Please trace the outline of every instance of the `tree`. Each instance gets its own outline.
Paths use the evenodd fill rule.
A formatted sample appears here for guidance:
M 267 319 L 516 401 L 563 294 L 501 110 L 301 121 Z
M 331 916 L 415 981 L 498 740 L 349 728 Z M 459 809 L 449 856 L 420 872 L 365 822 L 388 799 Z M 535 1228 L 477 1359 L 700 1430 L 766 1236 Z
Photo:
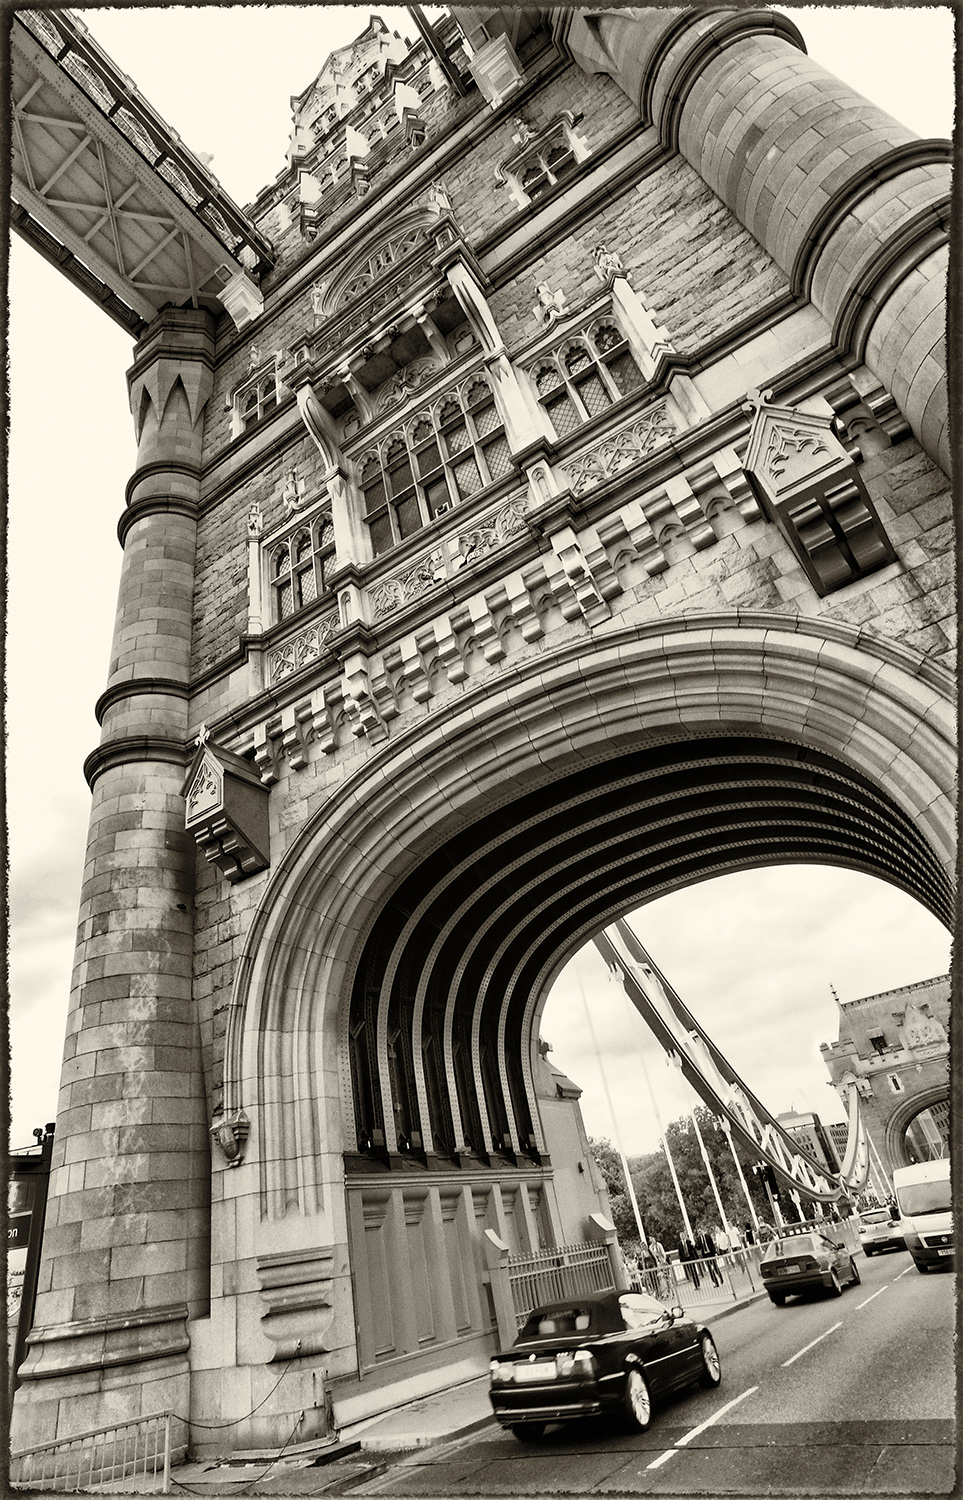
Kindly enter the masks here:
M 608 1195 L 611 1218 L 623 1248 L 638 1243 L 638 1230 L 619 1154 L 607 1139 L 590 1138 L 588 1143 L 590 1152 L 602 1176 Z M 635 1184 L 634 1163 L 629 1162 L 629 1168 Z
M 668 1124 L 665 1134 L 694 1234 L 719 1224 L 720 1215 L 690 1117 L 683 1117 Z M 631 1162 L 632 1182 L 650 1235 L 656 1235 L 668 1248 L 677 1245 L 684 1234 L 684 1223 L 664 1151 L 659 1151 Z M 741 1227 L 752 1220 L 728 1143 L 711 1110 L 701 1105 L 694 1110 L 728 1221 Z M 734 1142 L 754 1207 L 760 1219 L 771 1220 L 771 1210 L 762 1187 L 752 1174 L 752 1157 L 738 1142 Z

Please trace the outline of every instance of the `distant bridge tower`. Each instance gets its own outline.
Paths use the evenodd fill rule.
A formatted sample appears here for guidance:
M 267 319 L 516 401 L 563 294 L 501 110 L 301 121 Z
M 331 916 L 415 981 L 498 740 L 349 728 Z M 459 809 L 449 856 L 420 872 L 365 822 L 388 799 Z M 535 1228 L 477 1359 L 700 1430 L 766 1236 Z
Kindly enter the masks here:
M 950 143 L 919 140 L 808 59 L 793 21 L 768 10 L 580 11 L 456 9 L 409 48 L 376 17 L 297 95 L 286 169 L 246 212 L 240 211 L 66 11 L 13 15 L 15 225 L 135 339 L 129 386 L 139 452 L 119 525 L 124 559 L 101 742 L 86 763 L 93 801 L 37 1314 L 16 1402 L 16 1449 L 158 1410 L 187 1417 L 194 1446 L 269 1447 L 325 1430 L 484 1369 L 495 1335 L 487 1259 L 586 1238 L 594 1200 L 537 1049 L 539 1014 L 555 975 L 587 938 L 648 898 L 730 870 L 792 860 L 842 864 L 890 880 L 950 923 L 954 853 L 955 701 L 944 320 Z

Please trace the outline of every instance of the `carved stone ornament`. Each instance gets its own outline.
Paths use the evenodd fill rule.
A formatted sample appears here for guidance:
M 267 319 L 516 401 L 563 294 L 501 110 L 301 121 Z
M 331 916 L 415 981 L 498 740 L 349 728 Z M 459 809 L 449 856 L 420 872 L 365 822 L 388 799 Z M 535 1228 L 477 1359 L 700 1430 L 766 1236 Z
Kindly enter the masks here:
M 549 326 L 570 312 L 564 292 L 560 290 L 553 291 L 546 283 L 542 283 L 537 286 L 537 301 L 533 310 L 536 317 L 545 328 Z
M 594 247 L 593 254 L 595 269 L 601 280 L 606 281 L 611 277 L 617 275 L 624 275 L 624 265 L 618 253 L 614 251 L 609 251 L 604 244 L 599 243 Z
M 244 1146 L 249 1133 L 250 1121 L 241 1109 L 229 1114 L 216 1119 L 210 1128 L 212 1140 L 222 1153 L 228 1167 L 236 1167 L 242 1163 Z
M 268 792 L 256 770 L 243 758 L 213 743 L 206 732 L 201 736 L 183 788 L 186 805 L 185 826 L 207 858 L 229 882 L 234 883 L 268 867 L 270 860 L 268 809 Z

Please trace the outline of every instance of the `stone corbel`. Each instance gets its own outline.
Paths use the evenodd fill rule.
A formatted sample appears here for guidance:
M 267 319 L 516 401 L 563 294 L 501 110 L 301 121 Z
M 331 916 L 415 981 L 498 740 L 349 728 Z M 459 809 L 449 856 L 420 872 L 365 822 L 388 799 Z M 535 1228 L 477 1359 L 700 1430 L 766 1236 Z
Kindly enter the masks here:
M 527 377 L 518 373 L 505 352 L 501 350 L 487 357 L 485 361 L 496 403 L 503 420 L 512 454 L 519 454 L 535 445 L 554 442 L 554 436 L 549 430 L 544 410 L 532 390 Z
M 375 697 L 369 677 L 367 656 L 360 652 L 353 652 L 345 658 L 342 667 L 343 695 L 345 714 L 353 734 L 358 738 L 363 737 L 371 743 L 377 743 L 388 737 L 388 729 Z
M 297 394 L 297 401 L 302 420 L 316 446 L 321 454 L 327 469 L 339 469 L 341 457 L 336 428 L 332 418 L 315 395 L 311 386 L 306 384 L 300 387 Z
M 263 297 L 259 289 L 242 268 L 233 272 L 229 266 L 225 264 L 219 270 L 228 277 L 216 293 L 238 330 L 243 329 L 263 312 Z
M 488 41 L 476 51 L 469 61 L 469 68 L 481 92 L 494 111 L 504 100 L 524 83 L 524 71 L 508 37 L 503 33 Z
M 446 276 L 453 292 L 483 349 L 488 353 L 503 351 L 504 342 L 495 321 L 481 285 L 460 254 L 446 268 Z
M 223 747 L 214 745 L 202 727 L 197 743 L 197 749 L 183 788 L 186 803 L 185 826 L 205 856 L 229 882 L 234 883 L 267 868 L 270 863 L 270 842 L 267 792 L 259 776 L 246 760 Z
M 242 1164 L 245 1144 L 250 1130 L 250 1122 L 243 1110 L 239 1109 L 215 1119 L 210 1128 L 213 1143 L 218 1147 L 228 1167 L 236 1167 Z
M 432 351 L 442 364 L 447 364 L 450 358 L 446 341 L 440 333 L 433 319 L 424 304 L 420 303 L 409 309 L 410 314 L 429 344 Z
M 576 611 L 568 610 L 562 602 L 562 613 L 567 618 L 573 618 L 576 612 L 581 615 L 590 627 L 600 624 L 611 617 L 611 609 L 582 549 L 580 542 L 571 527 L 564 527 L 550 537 L 552 549 L 560 564 L 577 606 Z M 618 583 L 615 579 L 615 586 L 609 593 L 620 591 Z

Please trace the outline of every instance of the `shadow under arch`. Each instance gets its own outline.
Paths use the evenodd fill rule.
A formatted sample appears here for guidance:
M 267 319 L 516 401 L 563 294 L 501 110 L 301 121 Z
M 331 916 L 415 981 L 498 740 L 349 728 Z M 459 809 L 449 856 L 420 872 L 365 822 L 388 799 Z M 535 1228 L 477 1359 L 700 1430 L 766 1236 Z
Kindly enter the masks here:
M 514 668 L 397 732 L 333 792 L 281 858 L 255 915 L 232 997 L 225 1060 L 225 1101 L 254 1113 L 263 1213 L 311 1212 L 342 1151 L 540 1151 L 527 1038 L 546 988 L 574 950 L 611 917 L 651 897 L 721 872 L 771 862 L 832 862 L 863 870 L 904 888 L 949 925 L 953 860 L 954 712 L 950 677 L 914 655 L 848 627 L 774 615 L 703 615 L 577 642 Z

